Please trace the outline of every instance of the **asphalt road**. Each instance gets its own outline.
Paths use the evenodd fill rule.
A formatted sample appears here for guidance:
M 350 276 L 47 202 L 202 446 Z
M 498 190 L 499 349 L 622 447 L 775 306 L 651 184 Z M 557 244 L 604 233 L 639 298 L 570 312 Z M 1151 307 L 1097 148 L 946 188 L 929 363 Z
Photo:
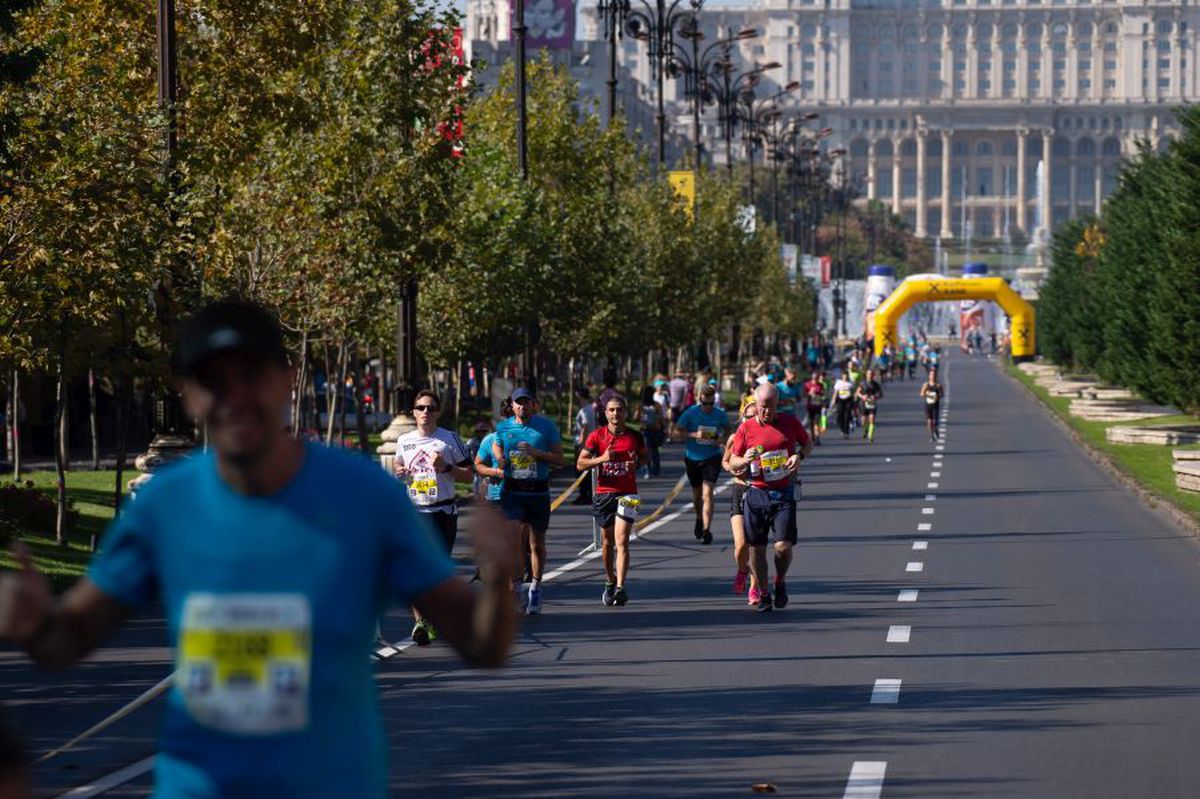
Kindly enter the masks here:
M 1084 456 L 1018 387 L 988 361 L 953 357 L 949 364 L 944 449 L 935 449 L 924 432 L 915 382 L 888 384 L 875 445 L 831 435 L 804 468 L 805 484 L 789 608 L 759 615 L 729 590 L 733 573 L 723 493 L 712 547 L 694 542 L 690 513 L 670 519 L 635 543 L 629 606 L 609 609 L 599 603 L 601 579 L 595 559 L 555 576 L 544 590 L 545 614 L 525 624 L 508 669 L 494 673 L 466 670 L 441 646 L 410 650 L 378 667 L 396 794 L 423 797 L 719 797 L 748 795 L 753 783 L 772 783 L 783 797 L 1189 797 L 1200 795 L 1200 759 L 1193 754 L 1200 720 L 1200 547 L 1152 514 Z M 158 621 L 146 619 L 96 662 L 60 676 L 36 676 L 12 655 L 0 653 L 4 702 L 40 750 L 59 743 L 160 678 L 170 668 Z M 85 747 L 38 770 L 52 796 L 151 754 L 157 707 L 151 705 Z M 584 512 L 568 506 L 555 517 L 550 543 L 553 566 L 562 567 L 591 536 Z M 670 469 L 643 492 L 649 502 L 661 497 L 679 474 L 680 447 L 665 450 Z M 149 782 L 143 777 L 105 795 L 144 796 Z M 398 615 L 388 621 L 393 638 L 404 635 L 407 620 Z

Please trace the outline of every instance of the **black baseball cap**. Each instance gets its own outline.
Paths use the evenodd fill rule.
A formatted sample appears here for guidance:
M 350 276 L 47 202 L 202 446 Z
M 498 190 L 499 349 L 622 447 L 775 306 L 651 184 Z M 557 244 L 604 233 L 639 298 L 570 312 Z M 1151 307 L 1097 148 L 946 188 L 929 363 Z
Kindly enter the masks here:
M 182 376 L 192 376 L 205 360 L 217 355 L 234 352 L 244 353 L 286 366 L 288 359 L 281 330 L 276 319 L 263 307 L 255 303 L 237 300 L 223 300 L 209 304 L 183 323 L 180 329 L 179 345 L 176 354 L 176 372 Z

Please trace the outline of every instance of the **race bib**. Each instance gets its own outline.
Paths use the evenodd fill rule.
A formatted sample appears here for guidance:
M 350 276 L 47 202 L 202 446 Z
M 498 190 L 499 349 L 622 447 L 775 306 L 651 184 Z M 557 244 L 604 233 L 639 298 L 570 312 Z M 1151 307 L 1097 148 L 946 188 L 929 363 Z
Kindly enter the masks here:
M 298 594 L 192 594 L 186 599 L 182 613 L 178 647 L 176 683 L 190 717 L 203 726 L 229 733 L 263 735 L 302 730 L 308 726 L 308 692 L 311 662 L 311 613 L 307 598 Z
M 409 485 L 410 498 L 416 505 L 428 505 L 438 501 L 438 488 L 436 476 L 430 472 L 415 474 Z
M 871 410 L 875 409 L 876 405 L 875 399 L 864 398 L 864 408 Z
M 938 395 L 935 393 L 927 393 L 925 397 L 926 403 L 929 405 L 933 405 L 937 403 L 939 399 Z
M 601 464 L 601 475 L 608 477 L 620 477 L 629 474 L 630 461 L 612 461 Z
M 535 458 L 531 454 L 523 453 L 519 450 L 514 450 L 509 453 L 509 460 L 511 465 L 512 477 L 518 480 L 531 480 L 537 478 L 537 467 Z
M 763 453 L 759 459 L 761 465 L 763 481 L 773 482 L 785 479 L 789 476 L 786 465 L 789 455 L 785 450 L 771 450 Z
M 713 426 L 705 426 L 698 426 L 697 431 L 702 441 L 715 441 L 717 437 L 717 427 Z
M 619 498 L 617 504 L 617 515 L 621 518 L 631 522 L 636 522 L 641 501 L 639 495 L 626 495 Z
M 850 398 L 851 393 L 849 389 L 839 389 L 837 395 L 839 399 L 845 400 Z

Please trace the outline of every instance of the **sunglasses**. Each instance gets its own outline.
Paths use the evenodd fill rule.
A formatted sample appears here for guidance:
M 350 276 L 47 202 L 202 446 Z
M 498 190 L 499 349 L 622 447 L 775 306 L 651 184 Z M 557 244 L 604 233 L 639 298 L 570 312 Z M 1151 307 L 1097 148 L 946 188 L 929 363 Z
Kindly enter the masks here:
M 432 405 L 418 405 L 413 408 L 414 412 L 427 412 L 429 413 L 436 412 L 438 406 Z

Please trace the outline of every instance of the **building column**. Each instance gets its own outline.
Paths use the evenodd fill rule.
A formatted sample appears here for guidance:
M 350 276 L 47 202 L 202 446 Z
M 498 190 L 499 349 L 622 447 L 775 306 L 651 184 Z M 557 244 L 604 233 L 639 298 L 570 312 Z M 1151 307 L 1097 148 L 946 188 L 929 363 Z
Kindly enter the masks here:
M 953 63 L 955 58 L 953 50 L 953 42 L 950 23 L 948 19 L 943 25 L 941 76 L 943 86 L 942 99 L 949 99 L 955 96 Z
M 1102 206 L 1103 200 L 1102 193 L 1104 184 L 1103 179 L 1104 171 L 1103 161 L 1098 155 L 1095 160 L 1094 171 L 1094 185 L 1093 212 L 1095 216 L 1099 217 L 1102 211 Z
M 1053 133 L 1052 129 L 1042 129 L 1043 147 L 1042 159 L 1043 165 L 1042 185 L 1040 189 L 1045 199 L 1045 218 L 1041 220 L 1042 231 L 1048 234 L 1053 225 L 1053 199 L 1051 190 L 1052 186 L 1052 173 L 1051 152 Z
M 973 17 L 968 23 L 968 27 L 965 84 L 964 97 L 975 99 L 979 97 L 978 80 L 978 68 L 979 62 L 977 45 L 978 41 L 977 23 Z
M 941 212 L 940 237 L 944 239 L 952 239 L 952 231 L 950 226 L 951 212 L 951 201 L 950 154 L 952 130 L 941 130 L 942 142 L 941 203 Z
M 893 214 L 899 216 L 901 213 L 901 179 L 902 181 L 900 146 L 901 140 L 895 138 L 892 142 L 893 146 L 892 165 L 892 199 L 891 206 Z
M 1026 195 L 1026 153 L 1028 130 L 1021 128 L 1016 131 L 1017 139 L 1017 163 L 1016 190 L 1017 198 L 1015 226 L 1023 233 L 1028 233 L 1027 222 L 1027 213 L 1028 207 Z
M 928 235 L 927 228 L 926 179 L 926 151 L 925 130 L 918 130 L 916 139 L 917 149 L 916 180 L 917 180 L 916 197 L 915 235 L 919 238 L 923 238 Z
M 1077 164 L 1073 154 L 1069 161 L 1069 201 L 1070 205 L 1069 214 L 1069 218 L 1073 220 L 1077 217 L 1077 203 L 1078 199 L 1077 186 Z
M 867 185 L 867 194 L 868 200 L 873 200 L 877 199 L 877 167 L 876 140 L 870 139 L 868 146 Z

